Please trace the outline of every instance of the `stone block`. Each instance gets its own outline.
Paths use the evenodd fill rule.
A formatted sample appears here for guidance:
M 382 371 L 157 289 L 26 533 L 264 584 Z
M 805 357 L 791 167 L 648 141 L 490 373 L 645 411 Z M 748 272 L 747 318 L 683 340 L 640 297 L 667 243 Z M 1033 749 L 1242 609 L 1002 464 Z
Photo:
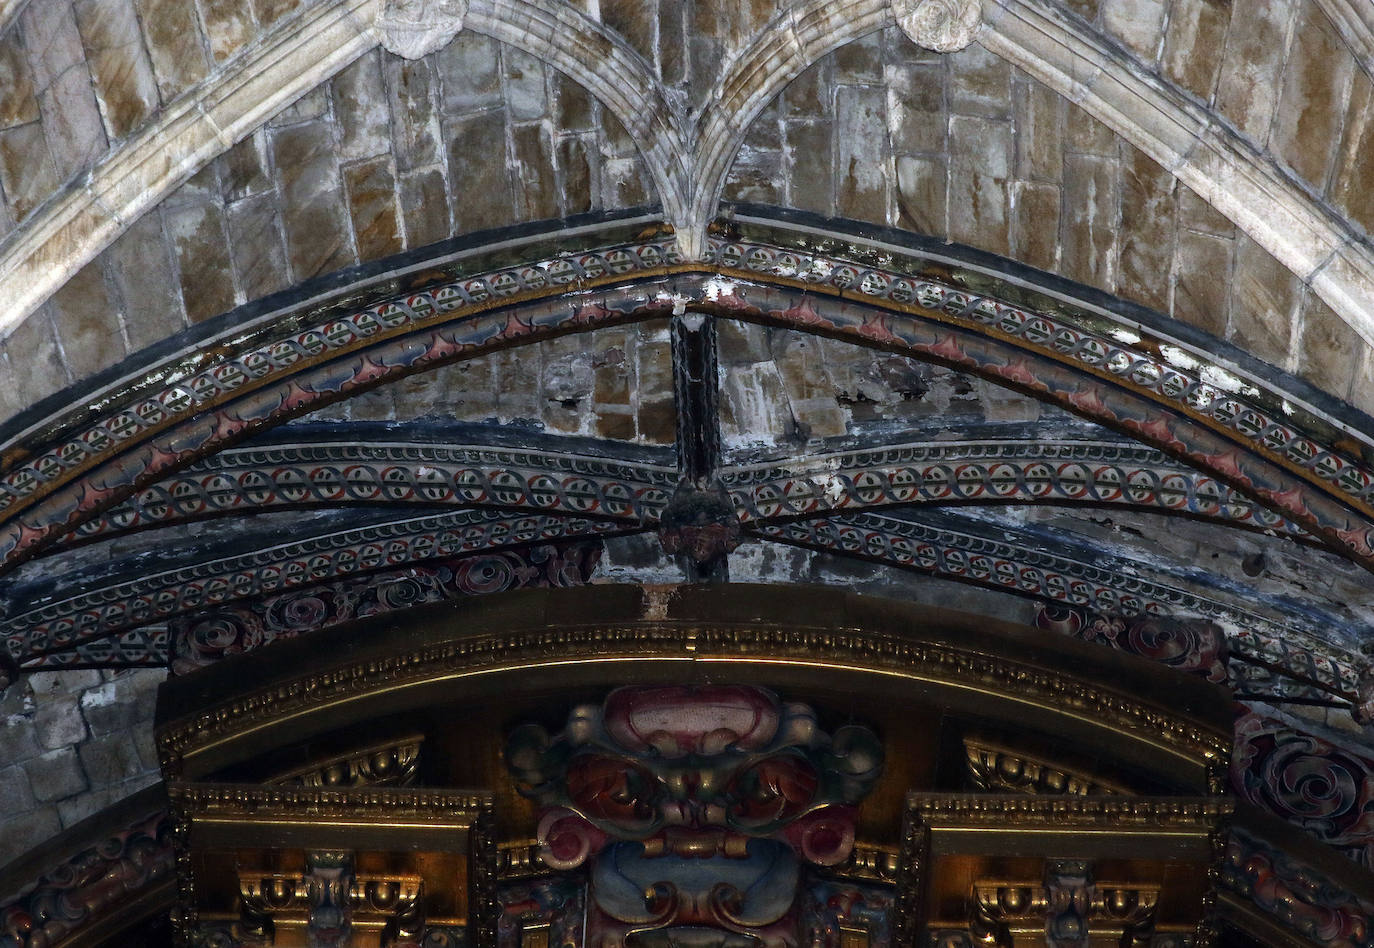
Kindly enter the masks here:
M 504 110 L 493 110 L 452 119 L 445 127 L 445 137 L 449 144 L 449 179 L 457 233 L 466 233 L 507 224 L 511 219 L 510 181 L 505 162 L 506 117 Z
M 1060 271 L 1070 278 L 1111 292 L 1115 290 L 1119 195 L 1118 190 L 1118 166 L 1115 160 L 1093 155 L 1068 155 L 1065 160 L 1064 172 L 1063 216 L 1061 220 L 1062 247 L 1060 257 Z
M 1130 51 L 1147 63 L 1154 63 L 1158 58 L 1166 5 L 1165 0 L 1117 0 L 1102 7 L 1101 16 L 1103 28 L 1122 42 Z
M 136 351 L 181 329 L 185 324 L 178 279 L 172 265 L 169 248 L 163 232 L 161 215 L 154 210 L 137 220 L 107 250 L 111 266 L 108 271 L 113 277 L 122 298 L 137 307 L 137 318 L 129 320 L 126 327 L 132 351 Z
M 348 66 L 333 79 L 330 86 L 339 137 L 339 156 L 345 161 L 371 157 L 388 153 L 391 142 L 390 112 L 381 67 L 381 50 L 373 49 Z
M 11 821 L 14 815 L 33 809 L 35 802 L 26 771 L 17 763 L 0 768 L 0 801 L 4 802 L 5 822 Z
M 909 155 L 898 155 L 895 162 L 897 186 L 897 226 L 916 233 L 942 237 L 947 234 L 946 213 L 946 165 L 939 159 L 922 158 Z
M 658 202 L 657 196 L 642 162 L 636 157 L 609 158 L 601 162 L 600 186 L 601 190 L 601 206 L 608 208 L 625 208 L 646 205 L 651 201 Z
M 85 55 L 72 6 L 66 3 L 42 3 L 25 6 L 20 16 L 19 24 L 27 49 L 44 129 L 59 179 L 65 179 L 90 165 L 105 150 L 106 138 L 85 60 Z
M 1188 187 L 1180 184 L 1178 188 L 1178 220 L 1181 227 L 1212 235 L 1230 238 L 1235 235 L 1235 225 L 1227 218 Z
M 592 97 L 581 85 L 559 72 L 554 72 L 552 76 L 554 85 L 554 118 L 556 127 L 559 133 L 591 131 L 596 126 Z
M 1184 230 L 1179 232 L 1176 248 L 1173 316 L 1219 338 L 1224 338 L 1227 324 L 1227 290 L 1231 268 L 1232 240 Z
M 157 671 L 149 673 L 141 670 L 82 692 L 80 699 L 82 713 L 93 734 L 98 738 L 126 733 L 142 722 L 151 721 L 155 707 L 157 683 L 166 675 Z
M 534 56 L 510 46 L 502 46 L 500 51 L 503 70 L 503 85 L 506 104 L 512 122 L 532 121 L 548 117 L 550 113 L 549 93 L 546 85 L 544 64 Z
M 4 827 L 4 833 L 0 835 L 0 866 L 4 866 L 57 834 L 62 829 L 56 807 L 50 806 L 32 810 L 23 814 L 22 818 L 9 820 Z
M 151 774 L 110 786 L 92 788 L 90 792 L 57 803 L 58 813 L 64 829 L 68 828 L 120 801 L 148 785 L 156 782 L 156 775 Z
M 946 133 L 944 109 L 946 72 L 940 63 L 907 63 L 888 66 L 886 77 L 888 130 L 894 154 L 925 153 L 943 153 Z
M 1362 70 L 1357 70 L 1353 79 L 1341 146 L 1337 159 L 1330 195 L 1332 202 L 1364 229 L 1366 235 L 1374 234 L 1374 83 Z
M 230 254 L 238 287 L 246 300 L 257 299 L 287 287 L 290 281 L 280 220 L 274 194 L 268 193 L 235 202 L 227 208 L 226 221 L 230 243 Z
M 135 0 L 139 15 L 144 27 L 145 41 L 163 102 L 169 102 L 208 74 L 209 64 L 198 16 L 193 0 Z
M 86 790 L 89 785 L 80 765 L 76 751 L 71 746 L 46 752 L 26 761 L 24 765 L 34 797 L 42 803 L 66 798 Z
M 1230 324 L 1230 339 L 1251 354 L 1281 368 L 1287 361 L 1291 348 L 1291 330 L 1294 312 L 1302 287 L 1294 274 L 1246 236 L 1242 235 L 1236 239 L 1236 256 L 1231 289 Z
M 553 162 L 553 146 L 547 123 L 513 125 L 510 130 L 513 161 L 510 166 L 514 199 L 514 219 L 527 221 L 557 218 L 559 211 L 559 197 Z
M 781 131 L 775 116 L 771 109 L 759 117 L 749 131 L 726 178 L 723 196 L 725 200 L 767 203 L 778 203 L 781 199 Z
M 672 397 L 661 397 L 647 399 L 640 397 L 637 414 L 637 441 L 655 445 L 672 445 L 676 439 L 676 408 Z
M 15 221 L 20 223 L 57 188 L 57 178 L 55 169 L 51 161 L 41 123 L 37 121 L 0 131 L 0 183 Z
M 1347 398 L 1357 367 L 1363 363 L 1367 355 L 1367 346 L 1355 331 L 1337 315 L 1313 292 L 1308 289 L 1301 307 L 1299 345 L 1297 365 L 1297 372 L 1311 383 L 1340 399 Z
M 834 215 L 834 195 L 832 179 L 833 159 L 833 128 L 827 120 L 786 123 L 784 134 L 784 165 L 788 178 L 788 204 L 793 207 L 827 216 Z
M 80 760 L 88 779 L 94 787 L 102 787 L 120 783 L 143 774 L 145 769 L 130 735 L 116 734 L 104 739 L 88 741 L 77 748 Z
M 55 293 L 50 302 L 56 328 L 67 363 L 75 378 L 83 378 L 111 365 L 125 357 L 121 324 L 122 307 L 106 278 L 98 258 L 79 271 Z
M 224 153 L 216 162 L 220 167 L 224 199 L 230 203 L 274 188 L 266 163 L 266 135 L 261 129 L 237 143 Z
M 384 76 L 392 115 L 400 117 L 392 125 L 393 144 L 392 151 L 398 168 L 404 170 L 437 164 L 440 159 L 443 141 L 440 129 L 440 116 L 437 99 L 437 85 L 432 59 L 411 61 L 392 56 L 382 58 Z M 485 147 L 491 148 L 493 143 L 488 142 Z
M 1066 101 L 1051 89 L 1037 82 L 1023 78 L 1014 87 L 1014 112 L 1016 135 L 1016 175 L 1023 179 L 1043 181 L 1057 184 L 1061 181 L 1063 172 L 1064 136 L 1066 120 Z
M 813 64 L 783 89 L 779 100 L 783 119 L 810 119 L 820 115 L 828 115 L 833 113 L 833 86 L 830 76 L 831 61 L 828 57 Z M 899 76 L 906 71 L 898 65 L 890 70 Z
M 332 272 L 358 261 L 348 225 L 330 124 L 323 121 L 313 121 L 274 130 L 271 139 L 282 204 L 282 220 L 291 272 L 297 281 Z
M 1224 0 L 1174 0 L 1164 40 L 1162 64 L 1165 77 L 1205 102 L 1211 102 L 1216 86 L 1222 59 L 1218 52 L 1224 48 L 1227 28 L 1230 17 L 1230 4 Z
M 143 45 L 140 27 L 131 0 L 76 0 L 75 13 L 96 97 L 110 139 L 121 139 L 137 129 L 159 106 L 159 95 L 151 64 Z
M 202 17 L 209 40 L 211 56 L 216 65 L 225 62 L 252 40 L 258 31 L 253 17 L 251 5 L 240 0 L 199 0 Z
M 29 717 L 16 716 L 0 722 L 0 760 L 8 765 L 19 763 L 43 753 L 43 749 L 39 746 L 36 733 Z
M 235 286 L 223 210 L 218 204 L 209 202 L 164 210 L 165 225 L 177 259 L 182 299 L 188 320 L 198 322 L 227 311 L 235 305 Z
M 884 62 L 881 33 L 874 33 L 842 45 L 832 53 L 834 82 L 844 84 L 875 84 L 881 81 L 884 75 Z
M 432 55 L 442 82 L 442 110 L 445 115 L 453 115 L 501 105 L 500 74 L 496 41 L 464 29 L 452 43 Z
M 1264 143 L 1267 139 L 1279 89 L 1279 78 L 1283 65 L 1290 22 L 1294 14 L 1294 0 L 1271 0 L 1265 3 L 1248 4 L 1233 11 L 1224 52 L 1219 56 L 1221 67 L 1215 103 L 1218 111 L 1254 142 Z
M 592 189 L 593 173 L 589 156 L 589 137 L 568 136 L 560 139 L 557 146 L 557 163 L 562 186 L 559 191 L 560 213 L 565 216 L 591 210 L 594 206 Z
M 600 0 L 599 7 L 602 23 L 625 39 L 648 63 L 652 64 L 656 61 L 658 0 Z
M 400 176 L 401 210 L 405 229 L 407 248 L 421 247 L 447 238 L 450 234 L 450 214 L 446 184 L 441 170 L 433 167 L 406 172 Z
M 19 35 L 18 31 L 11 29 L 0 35 L 0 130 L 38 121 L 40 114 L 31 73 Z
M 1269 145 L 1277 157 L 1317 190 L 1324 190 L 1335 151 L 1331 143 L 1338 141 L 1346 111 L 1355 65 L 1348 48 L 1323 10 L 1310 4 L 1304 6 L 1295 27 L 1292 46 L 1283 74 L 1283 83 Z
M 29 685 L 35 697 L 40 700 L 51 695 L 79 694 L 85 690 L 99 685 L 102 679 L 99 671 L 92 669 L 78 669 L 43 672 L 36 672 L 28 676 Z
M 1065 102 L 1065 150 L 1071 152 L 1112 157 L 1118 156 L 1117 138 L 1109 127 L 1072 102 Z
M 1174 254 L 1175 228 L 1175 180 L 1171 174 L 1137 149 L 1125 147 L 1121 169 L 1121 231 L 1117 288 L 1122 295 L 1164 313 L 1169 312 L 1170 276 Z
M 396 181 L 389 156 L 384 155 L 345 166 L 343 172 L 354 236 L 360 261 L 378 260 L 403 250 L 397 206 Z
M 325 82 L 310 89 L 269 119 L 264 127 L 274 129 L 303 122 L 307 122 L 325 118 L 330 114 L 331 106 L 330 83 Z
M 950 109 L 955 114 L 998 119 L 1010 118 L 1011 110 L 1011 66 L 1007 61 L 986 50 L 981 45 L 975 44 L 948 56 Z
M 1060 217 L 1062 198 L 1060 187 L 1052 184 L 1018 181 L 1012 183 L 1013 207 L 1013 255 L 1027 265 L 1049 271 L 1058 268 L 1060 248 Z
M 533 422 L 541 416 L 541 400 L 539 392 L 540 366 L 543 358 L 532 358 L 528 351 L 507 350 L 493 355 L 492 360 L 496 385 L 498 416 L 504 422 Z
M 722 438 L 731 447 L 774 443 L 788 436 L 794 429 L 793 417 L 781 376 L 773 362 L 763 362 L 748 366 L 739 366 L 727 375 L 722 386 L 722 407 L 728 406 L 728 411 L 722 411 Z
M 689 0 L 659 0 L 659 73 L 664 84 L 669 88 L 680 88 L 688 81 L 688 42 Z
M 303 0 L 252 0 L 252 6 L 257 20 L 262 27 L 267 27 L 293 12 L 300 6 Z
M 10 362 L 10 369 L 5 384 L 16 392 L 23 404 L 31 404 L 55 392 L 71 381 L 61 356 L 50 309 L 43 308 L 18 324 L 4 343 Z
M 950 120 L 950 163 L 948 203 L 949 237 L 953 240 L 1005 255 L 1009 253 L 1009 203 L 1008 176 L 1013 155 L 1010 123 L 970 117 L 954 116 Z
M 80 712 L 79 699 L 76 695 L 58 695 L 39 701 L 34 719 L 35 732 L 41 747 L 52 750 L 75 744 L 87 738 L 88 730 Z

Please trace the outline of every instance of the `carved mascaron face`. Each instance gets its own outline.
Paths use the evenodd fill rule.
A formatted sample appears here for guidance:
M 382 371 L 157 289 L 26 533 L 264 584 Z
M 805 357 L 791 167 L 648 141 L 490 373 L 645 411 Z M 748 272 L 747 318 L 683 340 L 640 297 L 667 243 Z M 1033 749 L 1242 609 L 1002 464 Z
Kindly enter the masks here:
M 507 765 L 524 792 L 542 805 L 538 833 L 545 862 L 555 869 L 574 869 L 590 859 L 592 902 L 621 927 L 616 936 L 644 945 L 661 940 L 718 942 L 729 931 L 770 943 L 786 943 L 787 916 L 796 898 L 801 862 L 832 866 L 846 859 L 852 849 L 857 806 L 882 771 L 882 748 L 873 732 L 858 726 L 842 727 L 832 737 L 819 728 L 814 710 L 803 704 L 782 702 L 770 692 L 753 686 L 666 686 L 624 688 L 611 693 L 603 706 L 576 707 L 562 733 L 553 737 L 535 724 L 516 729 L 507 743 Z

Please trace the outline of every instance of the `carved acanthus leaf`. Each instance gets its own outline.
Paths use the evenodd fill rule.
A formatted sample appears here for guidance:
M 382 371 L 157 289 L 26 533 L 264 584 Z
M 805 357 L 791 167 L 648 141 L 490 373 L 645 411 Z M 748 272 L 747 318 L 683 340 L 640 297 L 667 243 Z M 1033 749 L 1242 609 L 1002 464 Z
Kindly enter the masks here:
M 964 49 L 974 41 L 982 24 L 982 0 L 892 0 L 892 7 L 897 23 L 910 39 L 923 48 L 942 53 L 951 53 Z

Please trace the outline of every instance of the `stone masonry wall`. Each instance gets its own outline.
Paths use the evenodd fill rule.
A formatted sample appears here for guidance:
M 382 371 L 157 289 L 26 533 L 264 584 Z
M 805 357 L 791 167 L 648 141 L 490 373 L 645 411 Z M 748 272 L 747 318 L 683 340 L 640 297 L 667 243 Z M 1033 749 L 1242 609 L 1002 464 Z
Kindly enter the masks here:
M 0 867 L 39 843 L 161 778 L 152 733 L 157 685 L 165 678 L 165 671 L 148 669 L 113 672 L 91 670 L 33 673 L 9 688 L 0 701 L 0 839 Z
M 788 87 L 752 127 L 726 183 L 725 199 L 769 203 L 896 227 L 985 249 L 1139 302 L 1222 338 L 1366 410 L 1374 410 L 1374 357 L 1363 340 L 1280 264 L 1158 165 L 1069 101 L 977 46 L 944 57 L 919 50 L 893 28 L 833 52 Z
M 655 200 L 640 161 L 622 126 L 579 86 L 530 56 L 474 34 L 462 34 L 451 46 L 413 63 L 375 49 L 319 87 L 207 167 L 130 229 L 17 329 L 0 352 L 0 419 L 193 323 L 317 276 L 464 233 L 597 209 L 634 206 Z

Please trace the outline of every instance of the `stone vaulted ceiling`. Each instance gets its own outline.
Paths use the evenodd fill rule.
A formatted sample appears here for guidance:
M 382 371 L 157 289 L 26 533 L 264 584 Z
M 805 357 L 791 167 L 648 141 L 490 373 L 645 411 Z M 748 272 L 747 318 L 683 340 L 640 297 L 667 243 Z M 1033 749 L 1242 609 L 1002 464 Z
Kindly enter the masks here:
M 1232 791 L 1309 834 L 1352 865 L 1374 871 L 1374 581 L 1374 14 L 1359 0 L 855 0 L 482 0 L 438 4 L 361 0 L 0 0 L 0 640 L 8 685 L 0 699 L 0 864 L 15 860 L 4 902 L 113 825 L 97 817 L 160 779 L 151 723 L 157 683 L 302 632 L 430 602 L 539 586 L 720 580 L 831 585 L 1048 629 L 1154 659 L 1231 687 L 1238 704 Z M 709 506 L 729 556 L 672 553 L 686 500 Z M 968 37 L 916 28 L 963 17 Z

